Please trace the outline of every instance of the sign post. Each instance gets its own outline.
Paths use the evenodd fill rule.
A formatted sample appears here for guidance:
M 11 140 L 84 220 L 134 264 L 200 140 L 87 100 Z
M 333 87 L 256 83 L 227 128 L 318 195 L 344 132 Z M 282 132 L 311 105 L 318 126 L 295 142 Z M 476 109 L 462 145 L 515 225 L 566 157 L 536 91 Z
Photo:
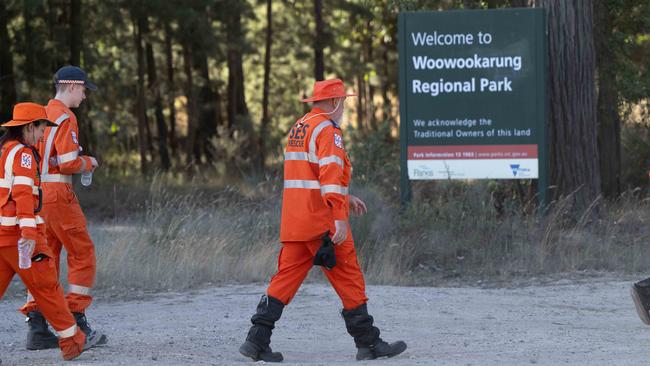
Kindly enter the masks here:
M 545 28 L 544 9 L 513 9 L 401 13 L 399 15 L 401 175 L 401 198 L 403 202 L 411 201 L 410 180 L 489 179 L 539 179 L 540 202 L 546 203 L 547 177 L 546 95 L 545 86 Z

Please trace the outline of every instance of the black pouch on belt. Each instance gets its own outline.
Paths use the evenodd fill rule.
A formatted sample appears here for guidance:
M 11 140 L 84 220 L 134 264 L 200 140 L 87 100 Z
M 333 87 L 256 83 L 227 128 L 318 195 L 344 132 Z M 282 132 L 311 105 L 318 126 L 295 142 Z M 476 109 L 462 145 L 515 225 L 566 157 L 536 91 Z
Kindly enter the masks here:
M 329 235 L 330 231 L 328 230 L 321 238 L 323 243 L 315 255 L 313 262 L 314 265 L 319 265 L 324 267 L 330 271 L 336 264 L 336 260 L 334 248 L 334 245 Z

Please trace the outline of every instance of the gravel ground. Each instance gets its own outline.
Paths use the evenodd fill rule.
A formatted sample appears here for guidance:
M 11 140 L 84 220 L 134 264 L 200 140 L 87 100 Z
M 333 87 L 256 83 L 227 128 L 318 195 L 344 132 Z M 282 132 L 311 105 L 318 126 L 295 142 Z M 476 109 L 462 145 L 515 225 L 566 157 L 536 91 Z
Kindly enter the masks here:
M 410 347 L 405 353 L 390 360 L 357 362 L 353 359 L 356 351 L 339 314 L 340 304 L 332 289 L 325 284 L 305 284 L 277 324 L 272 343 L 274 350 L 283 352 L 286 365 L 527 365 L 638 365 L 647 363 L 647 347 L 650 342 L 650 328 L 642 324 L 635 313 L 628 291 L 630 281 L 602 279 L 586 284 L 565 280 L 542 286 L 491 289 L 477 288 L 438 288 L 369 286 L 369 309 L 386 340 L 404 339 Z M 88 313 L 93 326 L 109 334 L 109 345 L 90 350 L 73 362 L 62 362 L 57 350 L 25 351 L 23 347 L 26 331 L 22 316 L 15 310 L 22 304 L 19 298 L 11 297 L 0 302 L 0 356 L 3 365 L 240 365 L 252 364 L 236 351 L 247 333 L 250 317 L 264 289 L 262 285 L 235 285 L 182 293 L 164 293 L 133 300 L 118 300 L 99 297 Z

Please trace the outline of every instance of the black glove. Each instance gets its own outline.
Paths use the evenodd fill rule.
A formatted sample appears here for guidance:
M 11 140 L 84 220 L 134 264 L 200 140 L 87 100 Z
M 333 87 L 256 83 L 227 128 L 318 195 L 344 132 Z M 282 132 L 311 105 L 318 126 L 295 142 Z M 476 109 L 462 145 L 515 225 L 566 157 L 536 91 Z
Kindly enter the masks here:
M 328 230 L 321 238 L 323 243 L 315 255 L 313 262 L 314 265 L 319 265 L 324 267 L 330 271 L 336 264 L 336 260 L 334 248 L 334 245 L 329 235 L 330 231 Z

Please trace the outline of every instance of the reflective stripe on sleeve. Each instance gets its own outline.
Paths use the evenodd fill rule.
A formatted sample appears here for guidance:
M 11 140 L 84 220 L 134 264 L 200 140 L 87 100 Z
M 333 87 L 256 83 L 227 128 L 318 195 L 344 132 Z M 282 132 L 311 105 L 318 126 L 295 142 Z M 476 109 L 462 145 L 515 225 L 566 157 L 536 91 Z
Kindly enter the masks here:
M 70 175 L 54 174 L 43 174 L 41 177 L 41 182 L 56 183 L 65 183 L 72 184 L 72 176 Z
M 285 161 L 288 160 L 299 160 L 308 161 L 308 156 L 307 152 L 286 152 L 285 151 L 284 156 Z
M 65 154 L 59 155 L 56 158 L 58 164 L 62 164 L 76 160 L 79 154 L 79 152 L 77 151 L 73 151 Z
M 348 187 L 346 187 L 338 185 L 324 185 L 320 187 L 321 195 L 324 195 L 328 193 L 337 193 L 343 195 L 347 195 L 348 193 Z
M 318 161 L 319 166 L 323 166 L 328 164 L 333 163 L 339 164 L 342 168 L 344 167 L 344 163 L 342 159 L 339 157 L 335 155 L 331 155 L 323 158 L 319 160 Z
M 91 289 L 88 287 L 86 287 L 78 285 L 73 284 L 69 284 L 68 288 L 69 292 L 84 295 L 89 295 Z
M 318 181 L 316 180 L 285 180 L 284 183 L 284 188 L 287 189 L 293 188 L 312 189 L 320 189 L 320 185 Z
M 331 121 L 327 120 L 322 122 L 313 129 L 310 139 L 309 144 L 309 161 L 312 162 L 317 163 L 318 159 L 316 151 L 316 141 L 317 137 L 323 129 L 327 127 L 332 125 Z
M 1 216 L 0 219 L 0 225 L 5 226 L 15 226 L 17 223 L 17 219 L 14 215 L 14 217 Z
M 71 327 L 64 330 L 60 331 L 57 332 L 60 338 L 67 338 L 72 337 L 76 334 L 77 330 L 77 326 L 76 324 Z
M 34 227 L 38 224 L 44 224 L 45 222 L 43 218 L 37 215 L 35 218 L 31 219 L 32 218 L 19 219 L 15 216 L 0 216 L 0 226 L 14 226 L 20 223 L 22 224 L 20 226 Z M 24 226 L 22 223 L 28 224 Z M 33 222 L 34 226 L 30 226 Z M 27 220 L 29 221 L 22 221 Z
M 21 228 L 24 227 L 29 227 L 36 228 L 36 219 L 34 218 L 23 218 L 18 220 L 19 225 Z
M 26 185 L 31 187 L 34 186 L 34 180 L 31 178 L 24 176 L 15 176 L 13 181 L 13 185 Z

